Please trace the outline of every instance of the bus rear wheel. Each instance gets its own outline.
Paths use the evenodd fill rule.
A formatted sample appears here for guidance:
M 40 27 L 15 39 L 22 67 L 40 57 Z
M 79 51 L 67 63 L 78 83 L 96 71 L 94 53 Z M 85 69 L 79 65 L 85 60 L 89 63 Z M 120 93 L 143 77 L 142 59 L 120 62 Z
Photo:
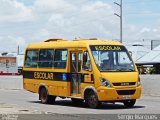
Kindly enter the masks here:
M 129 108 L 133 107 L 136 102 L 136 100 L 127 100 L 123 101 L 124 106 L 128 108 Z
M 55 103 L 55 98 L 57 97 L 49 95 L 48 94 L 48 93 L 46 89 L 47 88 L 41 88 L 40 92 L 39 93 L 39 97 L 42 103 L 45 104 Z
M 102 103 L 98 101 L 98 97 L 97 97 L 96 93 L 92 92 L 94 91 L 89 91 L 85 96 L 85 102 L 88 107 L 89 105 L 89 107 L 94 109 L 99 107 L 101 104 Z

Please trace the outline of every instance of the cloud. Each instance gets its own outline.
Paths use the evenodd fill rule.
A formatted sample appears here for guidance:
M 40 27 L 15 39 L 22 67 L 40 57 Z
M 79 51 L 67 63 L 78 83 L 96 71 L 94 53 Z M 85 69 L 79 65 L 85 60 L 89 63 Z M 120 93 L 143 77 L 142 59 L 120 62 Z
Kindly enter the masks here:
M 110 38 L 112 38 L 111 31 L 116 31 L 116 25 L 117 27 L 116 22 L 117 18 L 113 17 L 113 9 L 111 5 L 105 2 L 100 1 L 92 1 L 84 0 L 80 1 L 62 0 L 35 0 L 34 4 L 33 5 L 28 7 L 23 4 L 16 1 L 17 0 L 7 1 L 3 0 L 1 1 L 3 8 L 1 6 L 1 11 L 3 11 L 0 15 L 2 21 L 7 23 L 11 22 L 15 22 L 14 26 L 28 28 L 23 30 L 23 28 L 21 30 L 23 31 L 17 31 L 18 35 L 22 32 L 24 35 L 25 31 L 29 31 L 27 34 L 29 33 L 31 38 L 27 38 L 28 40 L 27 42 L 32 41 L 35 39 L 37 40 L 42 37 L 42 38 L 51 37 L 63 37 L 67 39 L 72 39 L 75 37 L 88 37 L 97 36 L 99 38 L 103 37 L 104 38 L 108 36 L 109 34 Z M 20 26 L 19 23 L 21 22 L 30 22 L 30 24 L 25 24 Z M 10 8 L 10 10 L 4 10 L 5 6 L 11 7 Z M 12 30 L 8 35 L 12 36 Z M 116 36 L 116 33 L 115 35 L 112 36 Z M 44 31 L 45 35 L 43 33 Z M 46 33 L 47 30 L 47 35 Z
M 29 8 L 25 6 L 23 5 L 25 4 L 20 3 L 15 0 L 1 0 L 0 3 L 0 22 L 21 22 L 30 21 L 34 19 L 34 17 L 32 13 L 32 10 Z
M 153 33 L 154 31 L 155 33 L 159 31 L 158 29 L 152 29 Z
M 107 11 L 108 9 L 107 14 L 109 13 L 112 13 L 113 11 L 111 10 L 113 10 L 111 6 L 111 5 L 104 3 L 101 1 L 95 1 L 97 2 L 87 4 L 87 5 L 82 6 L 82 11 L 86 12 L 87 11 L 91 12 L 92 13 L 96 13 L 103 14 L 104 16 L 104 12 L 107 13 L 103 10 L 105 10 L 107 9 Z
M 115 6 L 112 4 L 110 4 L 104 0 L 45 0 L 34 0 L 33 4 L 28 6 L 16 0 L 0 0 L 0 26 L 4 30 L 0 32 L 0 41 L 8 40 L 9 42 L 6 41 L 0 45 L 3 51 L 3 46 L 7 45 L 11 47 L 5 49 L 13 51 L 12 47 L 18 45 L 24 46 L 29 43 L 37 41 L 43 41 L 50 38 L 57 38 L 74 39 L 75 37 L 88 38 L 93 38 L 93 37 L 101 39 L 119 39 L 120 28 L 119 27 L 119 18 L 114 15 Z M 125 23 L 126 17 L 124 14 L 123 29 L 123 36 L 124 40 L 135 40 L 149 38 L 156 38 L 160 37 L 160 27 L 156 26 L 145 25 L 141 25 Z
M 1 43 L 0 52 L 9 51 L 16 52 L 17 50 L 18 45 L 22 48 L 24 48 L 26 44 L 25 39 L 22 37 L 8 36 L 4 37 L 1 37 Z M 23 50 L 24 52 L 24 49 Z
M 151 40 L 159 40 L 160 36 L 160 27 L 158 26 L 155 27 L 151 26 L 147 25 L 149 26 L 142 26 L 130 25 L 126 25 L 124 29 L 124 32 L 123 37 L 126 39 L 123 39 L 124 44 L 130 45 L 129 46 L 129 47 L 135 43 L 138 42 L 142 42 L 144 46 L 150 48 L 151 44 Z
M 48 17 L 48 21 L 45 29 L 49 30 L 47 31 L 52 31 L 53 34 L 58 34 L 61 36 L 67 37 L 67 38 L 82 37 L 90 37 L 98 35 L 96 36 L 99 38 L 103 36 L 104 37 L 108 35 L 112 36 L 115 36 L 112 34 L 112 35 L 108 33 L 112 33 L 110 31 L 112 31 L 116 30 L 117 19 L 113 15 L 113 8 L 108 4 L 101 1 L 96 1 L 94 2 L 87 2 L 84 4 L 81 3 L 81 4 L 76 5 L 75 3 L 71 5 L 74 10 L 75 11 L 70 12 L 68 11 L 64 11 L 60 13 L 54 13 L 54 12 Z M 115 29 L 111 27 L 115 26 Z
M 140 30 L 140 34 L 142 34 L 146 32 L 150 32 L 152 30 L 149 28 L 145 27 Z
M 39 13 L 43 13 L 48 14 L 51 12 L 57 12 L 55 13 L 62 12 L 63 12 L 67 10 L 67 11 L 69 10 L 73 10 L 71 9 L 75 7 L 73 5 L 69 3 L 64 0 L 35 0 L 35 2 L 33 8 L 33 9 Z

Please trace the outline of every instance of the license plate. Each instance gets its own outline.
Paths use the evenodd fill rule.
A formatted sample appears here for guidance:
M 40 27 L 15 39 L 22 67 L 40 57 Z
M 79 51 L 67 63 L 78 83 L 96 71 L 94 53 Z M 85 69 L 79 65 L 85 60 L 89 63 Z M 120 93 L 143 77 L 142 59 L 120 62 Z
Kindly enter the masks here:
M 131 96 L 130 95 L 127 95 L 123 96 L 123 99 L 131 99 Z

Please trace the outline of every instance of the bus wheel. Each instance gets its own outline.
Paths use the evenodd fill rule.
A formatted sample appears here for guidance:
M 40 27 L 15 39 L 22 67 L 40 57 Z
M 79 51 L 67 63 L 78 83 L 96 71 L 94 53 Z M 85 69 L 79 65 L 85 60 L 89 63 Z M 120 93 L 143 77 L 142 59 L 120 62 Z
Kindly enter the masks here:
M 133 107 L 136 102 L 136 100 L 126 100 L 124 101 L 123 102 L 124 106 L 128 108 Z
M 55 102 L 55 98 L 57 97 L 49 95 L 48 94 L 46 88 L 42 88 L 39 93 L 39 96 L 42 103 L 45 104 L 54 103 Z
M 91 108 L 95 108 L 94 109 L 99 107 L 101 103 L 101 102 L 98 101 L 98 97 L 97 96 L 93 91 L 89 91 L 85 96 L 85 102 L 87 105 L 88 106 Z
M 39 93 L 39 97 L 41 101 L 43 104 L 47 104 L 49 101 L 49 97 L 46 89 L 45 88 L 41 88 L 40 92 Z
M 72 102 L 76 104 L 79 104 L 83 103 L 84 100 L 81 99 L 71 98 Z

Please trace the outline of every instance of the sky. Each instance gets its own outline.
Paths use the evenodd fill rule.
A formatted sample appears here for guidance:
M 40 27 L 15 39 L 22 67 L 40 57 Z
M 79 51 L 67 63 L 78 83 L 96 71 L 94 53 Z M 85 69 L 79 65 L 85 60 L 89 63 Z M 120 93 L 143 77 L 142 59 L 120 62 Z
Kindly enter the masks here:
M 18 44 L 20 46 L 20 50 L 23 52 L 27 44 L 34 42 L 41 42 L 47 39 L 52 38 L 62 38 L 72 40 L 76 38 L 95 38 L 108 40 L 119 40 L 120 36 L 120 19 L 114 13 L 120 14 L 119 7 L 113 3 L 115 2 L 120 3 L 120 0 L 0 0 L 0 52 L 16 52 Z M 160 5 L 160 0 L 123 0 L 123 43 L 128 47 L 135 43 L 139 42 L 145 46 L 150 47 L 151 40 L 160 40 L 160 10 L 159 3 Z

